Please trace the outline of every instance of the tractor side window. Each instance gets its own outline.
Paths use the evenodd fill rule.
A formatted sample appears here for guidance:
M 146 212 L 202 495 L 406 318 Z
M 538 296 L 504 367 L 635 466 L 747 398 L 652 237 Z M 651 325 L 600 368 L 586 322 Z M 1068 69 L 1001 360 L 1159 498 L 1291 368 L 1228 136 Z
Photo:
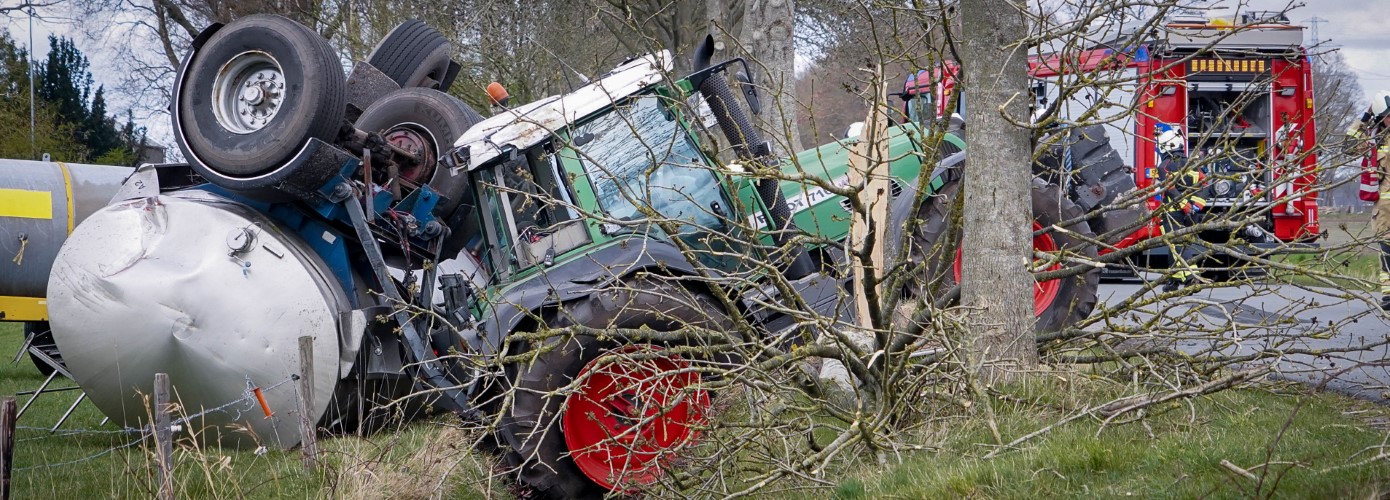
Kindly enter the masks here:
M 906 104 L 907 122 L 923 124 L 928 123 L 934 116 L 935 107 L 930 94 L 924 93 L 923 94 L 909 95 Z
M 678 221 L 680 234 L 721 230 L 723 226 L 719 213 L 727 207 L 719 182 L 675 116 L 663 106 L 658 96 L 647 95 L 617 106 L 614 110 L 576 128 L 574 135 L 577 153 L 591 182 L 600 206 L 611 217 L 624 220 L 644 220 L 648 218 L 644 209 L 649 207 L 666 219 Z
M 508 197 L 500 180 L 499 170 L 504 166 L 498 166 L 478 171 L 474 184 L 479 187 L 483 194 L 481 207 L 484 213 L 482 219 L 484 227 L 494 244 L 482 256 L 483 263 L 492 277 L 501 278 L 508 274 L 514 261 L 511 213 Z
M 524 268 L 540 262 L 546 262 L 558 255 L 590 242 L 587 226 L 579 223 L 579 213 L 575 210 L 572 195 L 559 166 L 558 158 L 548 147 L 540 145 L 499 166 L 499 191 L 513 239 L 517 242 L 516 251 L 517 264 Z

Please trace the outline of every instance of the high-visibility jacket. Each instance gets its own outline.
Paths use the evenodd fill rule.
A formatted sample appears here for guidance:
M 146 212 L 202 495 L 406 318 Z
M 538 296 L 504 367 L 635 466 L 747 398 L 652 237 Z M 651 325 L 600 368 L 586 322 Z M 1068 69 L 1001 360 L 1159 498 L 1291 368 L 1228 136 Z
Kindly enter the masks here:
M 1165 191 L 1164 196 L 1169 211 L 1181 211 L 1189 213 L 1199 212 L 1207 207 L 1207 201 L 1197 194 L 1203 188 L 1204 174 L 1197 169 L 1188 167 L 1188 158 L 1181 154 L 1171 154 L 1158 166 L 1165 183 L 1171 183 Z
M 1360 119 L 1353 122 L 1346 132 L 1347 136 L 1356 141 L 1366 141 L 1368 149 L 1361 163 L 1362 170 L 1359 181 L 1359 198 L 1364 201 L 1376 202 L 1385 197 L 1382 193 L 1390 193 L 1390 184 L 1387 180 L 1386 169 L 1390 167 L 1387 161 L 1390 156 L 1390 141 L 1385 136 L 1388 131 L 1381 121 L 1368 110 Z

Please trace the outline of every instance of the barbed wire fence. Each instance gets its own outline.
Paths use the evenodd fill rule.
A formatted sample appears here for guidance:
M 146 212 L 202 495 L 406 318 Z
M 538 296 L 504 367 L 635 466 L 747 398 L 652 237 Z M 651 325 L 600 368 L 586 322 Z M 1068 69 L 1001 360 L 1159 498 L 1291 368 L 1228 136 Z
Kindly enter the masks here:
M 302 379 L 299 374 L 291 375 L 268 385 L 254 383 L 251 375 L 245 375 L 245 389 L 235 398 L 218 405 L 191 413 L 185 413 L 182 404 L 167 397 L 167 383 L 163 395 L 159 394 L 158 382 L 153 400 L 146 394 L 147 423 L 138 427 L 122 426 L 114 429 L 92 428 L 79 428 L 56 431 L 49 427 L 14 425 L 9 432 L 42 433 L 11 440 L 0 440 L 0 446 L 9 446 L 4 452 L 6 457 L 24 457 L 27 450 L 34 450 L 53 440 L 86 436 L 130 436 L 111 445 L 78 458 L 13 467 L 13 458 L 5 461 L 5 475 L 31 473 L 43 470 L 57 469 L 90 462 L 129 449 L 163 444 L 186 438 L 197 438 L 195 426 L 208 417 L 220 414 L 225 422 L 219 426 L 231 428 L 258 416 L 269 419 L 287 418 L 297 420 L 301 419 L 299 408 L 293 408 L 281 415 L 271 411 L 265 402 L 265 395 L 290 390 L 296 402 L 303 396 L 296 382 Z M 171 463 L 167 453 L 161 453 L 157 462 L 161 478 L 171 477 Z M 260 445 L 255 453 L 262 454 L 268 449 Z M 160 493 L 164 497 L 167 489 L 161 486 Z

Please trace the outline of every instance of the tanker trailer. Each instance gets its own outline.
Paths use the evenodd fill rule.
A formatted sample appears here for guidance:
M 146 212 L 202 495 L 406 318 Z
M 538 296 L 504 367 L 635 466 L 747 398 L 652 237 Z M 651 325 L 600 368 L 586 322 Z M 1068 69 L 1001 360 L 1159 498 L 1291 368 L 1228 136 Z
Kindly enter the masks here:
M 44 375 L 52 374 L 53 368 L 28 348 L 32 347 L 59 364 L 63 363 L 49 331 L 48 314 L 45 300 L 49 271 L 60 246 L 78 223 L 109 202 L 124 180 L 134 170 L 128 167 L 80 164 L 51 161 L 33 161 L 0 159 L 0 257 L 0 313 L 0 321 L 22 322 L 26 339 L 19 356 L 28 351 L 36 366 Z
M 397 27 L 345 78 L 336 52 L 315 32 L 280 16 L 256 15 L 206 29 L 196 39 L 177 76 L 170 105 L 174 134 L 188 166 L 141 167 L 127 182 L 121 196 L 77 226 L 57 256 L 47 287 L 54 337 L 88 398 L 118 425 L 141 427 L 150 415 L 142 396 L 150 393 L 155 373 L 166 373 L 187 416 L 186 430 L 227 445 L 289 447 L 299 443 L 301 416 L 323 428 L 349 430 L 372 427 L 425 404 L 463 414 L 471 411 L 461 389 L 474 373 L 459 357 L 461 322 L 445 321 L 435 302 L 440 282 L 464 286 L 439 275 L 470 235 L 452 233 L 449 222 L 457 210 L 466 177 L 439 165 L 439 153 L 481 117 L 475 111 L 444 92 L 457 69 L 443 36 L 416 20 Z M 200 181 L 170 184 L 162 170 L 189 168 Z M 307 415 L 297 408 L 300 380 L 310 388 Z M 300 337 L 312 338 L 312 359 L 301 359 Z M 396 405 L 421 386 L 438 389 Z

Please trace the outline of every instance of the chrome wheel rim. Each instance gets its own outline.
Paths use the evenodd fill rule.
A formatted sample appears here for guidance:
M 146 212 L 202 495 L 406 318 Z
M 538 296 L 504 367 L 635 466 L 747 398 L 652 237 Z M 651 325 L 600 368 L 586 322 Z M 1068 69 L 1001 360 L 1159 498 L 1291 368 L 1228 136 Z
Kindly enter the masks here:
M 214 116 L 220 126 L 231 132 L 238 134 L 248 134 L 264 128 L 274 119 L 285 99 L 286 91 L 284 72 L 278 61 L 265 52 L 257 51 L 247 51 L 233 57 L 219 69 L 212 91 Z

